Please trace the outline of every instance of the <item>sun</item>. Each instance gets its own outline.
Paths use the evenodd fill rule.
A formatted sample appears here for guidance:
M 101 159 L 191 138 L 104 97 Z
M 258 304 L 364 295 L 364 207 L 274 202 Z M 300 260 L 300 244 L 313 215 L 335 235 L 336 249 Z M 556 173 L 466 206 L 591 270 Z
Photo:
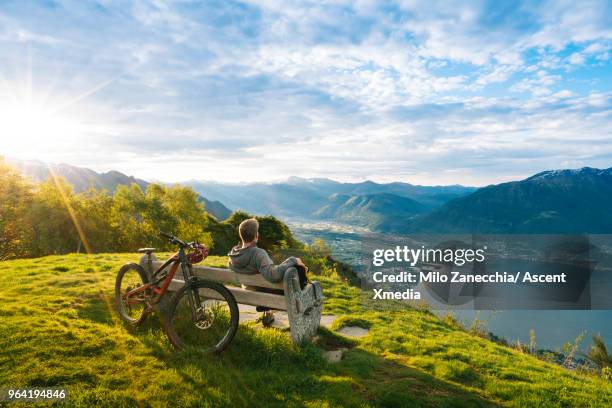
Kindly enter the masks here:
M 0 100 L 0 154 L 11 156 L 36 156 L 44 152 L 62 145 L 66 141 L 76 138 L 79 133 L 79 125 L 78 121 L 48 107 L 43 106 L 35 101 L 16 101 Z

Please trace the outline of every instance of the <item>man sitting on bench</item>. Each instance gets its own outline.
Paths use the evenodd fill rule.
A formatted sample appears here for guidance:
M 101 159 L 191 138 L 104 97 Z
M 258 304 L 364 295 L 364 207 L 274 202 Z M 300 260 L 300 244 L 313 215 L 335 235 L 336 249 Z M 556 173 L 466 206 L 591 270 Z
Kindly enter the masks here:
M 232 249 L 228 255 L 230 269 L 236 273 L 245 274 L 255 274 L 259 273 L 267 280 L 271 282 L 278 282 L 282 281 L 286 270 L 292 267 L 305 267 L 301 259 L 296 257 L 290 257 L 280 264 L 276 266 L 265 250 L 257 246 L 259 235 L 258 229 L 260 224 L 254 217 L 243 221 L 239 226 L 239 234 L 242 242 L 234 247 Z M 272 310 L 266 307 L 257 306 L 256 311 L 263 312 L 262 321 L 263 326 L 268 326 L 272 324 L 274 320 L 274 315 Z M 282 290 L 245 286 L 248 289 L 270 293 L 283 294 Z

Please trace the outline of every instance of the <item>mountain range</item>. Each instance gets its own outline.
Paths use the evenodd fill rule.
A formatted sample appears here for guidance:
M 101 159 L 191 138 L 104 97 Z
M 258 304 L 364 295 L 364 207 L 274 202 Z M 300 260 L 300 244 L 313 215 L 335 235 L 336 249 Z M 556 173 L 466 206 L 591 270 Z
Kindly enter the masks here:
M 366 214 L 381 213 L 398 210 L 398 217 L 410 216 L 436 208 L 453 199 L 474 192 L 476 188 L 457 185 L 445 186 L 423 186 L 397 182 L 384 184 L 367 181 L 356 183 L 344 183 L 328 179 L 318 178 L 307 179 L 296 177 L 290 177 L 285 181 L 270 183 L 222 183 L 203 181 L 193 181 L 185 182 L 201 194 L 205 194 L 208 198 L 220 201 L 231 208 L 258 214 L 271 214 L 287 218 L 314 219 L 328 218 L 349 220 L 365 227 L 371 222 L 365 218 Z M 364 217 L 353 217 L 357 211 L 363 213 Z
M 447 186 L 419 186 L 401 182 L 381 184 L 370 181 L 358 183 L 342 183 L 326 179 L 305 179 L 293 177 L 284 182 L 272 183 L 226 184 L 207 182 L 188 182 L 197 191 L 206 192 L 207 196 L 223 202 L 234 208 L 242 208 L 253 213 L 268 213 L 281 216 L 315 220 L 326 220 L 363 227 L 380 232 L 409 233 L 547 233 L 612 233 L 612 168 L 602 169 L 585 167 L 579 169 L 553 170 L 541 172 L 525 179 L 478 188 L 457 185 Z
M 38 161 L 10 159 L 6 161 L 18 170 L 23 174 L 38 182 L 46 181 L 52 173 L 63 178 L 74 187 L 75 192 L 81 192 L 93 187 L 114 192 L 119 185 L 126 185 L 137 184 L 145 190 L 150 183 L 132 176 L 129 176 L 117 171 L 111 171 L 103 173 L 99 173 L 87 168 L 78 167 L 66 164 L 49 164 Z M 204 205 L 209 214 L 220 220 L 224 220 L 231 214 L 231 210 L 224 206 L 221 202 L 209 199 L 200 195 L 199 199 Z
M 383 184 L 370 181 L 346 183 L 320 178 L 310 179 L 291 177 L 284 181 L 271 183 L 223 183 L 204 181 L 184 182 L 198 192 L 208 211 L 220 220 L 227 218 L 233 210 L 241 209 L 254 214 L 271 214 L 285 219 L 320 220 L 365 227 L 373 231 L 402 233 L 445 232 L 478 233 L 612 233 L 612 168 L 600 169 L 585 167 L 580 169 L 544 171 L 522 180 L 476 188 L 458 185 L 444 186 L 422 186 L 399 182 Z M 14 166 L 37 181 L 46 180 L 50 170 L 65 178 L 79 192 L 91 186 L 114 191 L 118 185 L 136 183 L 145 189 L 149 182 L 115 171 L 100 173 L 84 168 L 64 164 L 50 165 L 41 162 L 8 160 Z
M 544 171 L 523 180 L 493 185 L 481 188 L 471 194 L 452 200 L 444 205 L 412 221 L 407 227 L 407 232 L 470 232 L 493 233 L 612 233 L 612 168 L 602 169 L 585 167 L 577 170 L 560 170 Z

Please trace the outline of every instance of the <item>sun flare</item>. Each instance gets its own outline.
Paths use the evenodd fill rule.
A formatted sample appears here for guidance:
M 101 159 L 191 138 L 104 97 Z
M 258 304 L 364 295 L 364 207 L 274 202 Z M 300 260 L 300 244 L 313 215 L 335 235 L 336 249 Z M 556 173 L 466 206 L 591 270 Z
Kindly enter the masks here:
M 0 150 L 3 154 L 19 156 L 26 155 L 30 151 L 35 150 L 40 152 L 49 147 L 56 146 L 62 141 L 78 136 L 79 125 L 77 120 L 69 118 L 59 112 L 41 106 L 31 102 L 23 102 L 11 103 L 7 101 L 0 101 L 0 110 L 2 118 L 0 122 Z

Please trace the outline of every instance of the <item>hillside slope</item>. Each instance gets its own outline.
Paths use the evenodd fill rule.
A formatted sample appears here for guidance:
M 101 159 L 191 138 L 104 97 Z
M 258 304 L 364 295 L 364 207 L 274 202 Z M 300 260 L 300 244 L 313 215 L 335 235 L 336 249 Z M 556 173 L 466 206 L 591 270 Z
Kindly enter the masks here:
M 558 170 L 542 172 L 523 180 L 484 187 L 469 195 L 455 199 L 414 222 L 410 226 L 410 231 L 425 232 L 477 232 L 502 233 L 612 233 L 612 168 L 602 170 L 586 167 L 575 170 Z
M 327 204 L 318 210 L 313 215 L 318 218 L 331 220 L 342 223 L 361 226 L 374 230 L 387 232 L 399 230 L 416 215 L 426 211 L 426 206 L 412 199 L 387 193 L 364 195 L 351 195 L 335 194 L 330 197 Z
M 112 308 L 114 274 L 123 263 L 138 259 L 137 254 L 100 254 L 95 255 L 70 255 L 0 262 L 0 377 L 4 386 L 69 387 L 70 406 L 226 406 L 230 407 L 281 406 L 339 407 L 350 406 L 429 407 L 524 406 L 610 406 L 612 402 L 612 384 L 591 376 L 568 371 L 460 330 L 425 311 L 362 308 L 368 301 L 358 288 L 350 287 L 336 279 L 322 278 L 326 299 L 324 313 L 338 314 L 336 329 L 348 324 L 370 327 L 370 333 L 362 339 L 353 341 L 323 330 L 318 345 L 337 344 L 351 348 L 339 364 L 326 363 L 319 348 L 311 344 L 301 348 L 293 346 L 287 335 L 276 329 L 261 329 L 255 324 L 241 325 L 233 344 L 219 357 L 196 355 L 172 350 L 155 320 L 138 329 L 129 329 L 119 322 Z M 210 257 L 207 263 L 219 266 L 226 263 L 225 257 Z

